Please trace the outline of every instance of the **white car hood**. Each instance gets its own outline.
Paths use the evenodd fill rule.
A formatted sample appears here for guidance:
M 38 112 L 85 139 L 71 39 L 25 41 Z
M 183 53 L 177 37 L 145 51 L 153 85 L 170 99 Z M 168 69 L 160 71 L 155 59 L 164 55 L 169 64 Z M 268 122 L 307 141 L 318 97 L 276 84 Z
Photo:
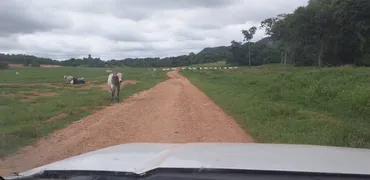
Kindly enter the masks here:
M 334 173 L 347 174 L 370 174 L 370 150 L 366 149 L 345 148 L 320 146 L 300 145 L 261 144 L 253 143 L 206 143 L 174 144 L 139 143 L 125 144 L 110 147 L 83 154 L 50 164 L 27 171 L 19 174 L 21 176 L 26 176 L 40 173 L 46 170 L 80 170 L 130 172 L 140 174 L 157 168 L 205 168 L 228 169 L 257 170 L 289 171 L 302 172 Z

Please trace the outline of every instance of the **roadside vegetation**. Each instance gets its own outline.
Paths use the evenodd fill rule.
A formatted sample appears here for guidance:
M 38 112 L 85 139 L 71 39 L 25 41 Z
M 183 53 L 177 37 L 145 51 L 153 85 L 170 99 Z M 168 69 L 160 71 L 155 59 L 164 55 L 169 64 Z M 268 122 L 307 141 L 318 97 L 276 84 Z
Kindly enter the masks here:
M 353 147 L 370 148 L 370 123 L 368 119 L 370 113 L 370 73 L 367 68 L 340 67 L 334 68 L 300 68 L 278 65 L 274 66 L 270 65 L 261 67 L 245 68 L 237 70 L 192 71 L 188 70 L 180 72 L 204 92 L 216 103 L 236 119 L 243 128 L 255 138 L 257 142 L 268 143 L 282 143 L 323 145 Z
M 57 129 L 65 127 L 70 123 L 101 109 L 111 103 L 110 98 L 110 92 L 103 88 L 107 86 L 106 81 L 108 74 L 105 69 L 97 68 L 33 68 L 10 68 L 0 71 L 0 141 L 0 157 L 16 151 L 20 147 L 31 144 L 41 137 L 45 136 Z M 123 72 L 123 80 L 135 80 L 138 82 L 134 85 L 128 85 L 121 89 L 121 100 L 137 92 L 147 89 L 166 78 L 164 72 L 155 72 L 142 68 L 117 68 L 112 70 Z M 84 78 L 88 84 L 78 85 L 63 84 L 63 75 L 71 75 Z

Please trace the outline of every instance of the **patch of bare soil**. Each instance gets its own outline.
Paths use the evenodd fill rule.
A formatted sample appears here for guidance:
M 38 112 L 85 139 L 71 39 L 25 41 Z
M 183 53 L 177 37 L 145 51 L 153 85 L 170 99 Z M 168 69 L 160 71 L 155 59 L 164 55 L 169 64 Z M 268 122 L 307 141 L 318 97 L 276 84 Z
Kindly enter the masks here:
M 20 172 L 80 154 L 114 145 L 125 143 L 151 142 L 154 143 L 179 143 L 202 142 L 253 142 L 253 139 L 244 132 L 237 123 L 204 94 L 184 77 L 175 71 L 167 73 L 171 79 L 160 83 L 148 90 L 134 95 L 128 99 L 120 103 L 109 106 L 97 112 L 71 124 L 67 128 L 59 130 L 44 138 L 34 145 L 26 147 L 0 161 L 0 175 L 6 175 L 12 172 Z
M 65 86 L 65 83 L 1 83 L 0 85 L 9 86 L 43 86 L 52 87 L 52 88 Z
M 16 93 L 12 94 L 6 94 L 7 96 L 20 98 L 22 102 L 30 102 L 35 105 L 37 104 L 34 100 L 38 97 L 50 97 L 55 96 L 59 93 L 51 92 L 41 93 L 36 89 L 32 91 L 20 91 Z
M 58 68 L 63 66 L 57 65 L 49 65 L 43 64 L 41 65 L 40 66 L 40 67 L 45 68 Z
M 24 67 L 24 65 L 22 64 L 8 64 L 9 67 Z
M 51 92 L 41 93 L 36 89 L 31 93 L 30 93 L 26 91 L 20 91 L 19 94 L 14 95 L 17 97 L 20 97 L 21 99 L 21 101 L 26 102 L 31 102 L 35 103 L 37 102 L 33 102 L 37 97 L 50 97 L 55 96 L 59 93 Z
M 61 113 L 61 114 L 54 116 L 46 120 L 45 122 L 52 122 L 63 118 L 67 116 L 65 113 Z
M 58 68 L 63 66 L 57 65 L 51 65 L 43 64 L 41 65 L 40 66 L 40 67 L 45 68 Z M 24 67 L 24 65 L 22 64 L 9 64 L 9 67 Z
M 98 81 L 88 81 L 84 84 L 77 84 L 73 86 L 82 86 L 82 89 L 90 89 L 94 87 L 95 87 L 99 86 L 95 83 Z

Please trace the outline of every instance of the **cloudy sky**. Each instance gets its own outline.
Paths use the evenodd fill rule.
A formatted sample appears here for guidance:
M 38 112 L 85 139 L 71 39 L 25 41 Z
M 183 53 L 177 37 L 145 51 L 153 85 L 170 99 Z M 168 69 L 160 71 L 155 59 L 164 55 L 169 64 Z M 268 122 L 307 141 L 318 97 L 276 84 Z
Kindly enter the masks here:
M 23 53 L 62 60 L 74 57 L 83 57 L 90 53 L 94 57 L 99 57 L 103 59 L 120 59 L 130 57 L 158 57 L 173 56 L 197 52 L 206 47 L 229 45 L 231 40 L 242 40 L 241 29 L 247 29 L 253 25 L 258 26 L 262 20 L 279 14 L 292 12 L 297 6 L 306 5 L 307 0 L 0 0 L 0 53 Z M 263 30 L 259 30 L 255 36 L 255 41 L 265 36 Z

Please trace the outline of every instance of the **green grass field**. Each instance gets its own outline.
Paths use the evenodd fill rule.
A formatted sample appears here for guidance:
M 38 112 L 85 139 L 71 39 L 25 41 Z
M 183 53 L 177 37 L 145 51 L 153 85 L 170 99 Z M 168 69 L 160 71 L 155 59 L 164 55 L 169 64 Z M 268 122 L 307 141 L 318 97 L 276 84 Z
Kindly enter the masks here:
M 316 69 L 310 68 L 297 68 L 279 65 L 271 65 L 262 67 L 242 68 L 238 70 L 182 71 L 181 73 L 189 78 L 191 82 L 202 90 L 221 107 L 228 113 L 233 116 L 244 129 L 255 138 L 257 142 L 270 143 L 308 144 L 353 147 L 370 148 L 370 72 L 368 68 L 353 68 L 349 67 Z
M 80 68 L 12 68 L 5 70 L 0 70 L 0 153 L 0 157 L 16 151 L 20 147 L 31 144 L 41 137 L 45 136 L 55 130 L 64 127 L 73 121 L 78 120 L 83 117 L 110 104 L 110 93 L 98 86 L 105 83 L 108 75 L 103 68 Z M 126 98 L 135 93 L 149 88 L 166 78 L 165 72 L 153 72 L 143 68 L 121 68 L 112 70 L 123 72 L 123 80 L 137 80 L 137 85 L 128 85 L 121 89 L 121 99 Z M 63 84 L 63 75 L 72 75 L 84 78 L 88 84 L 82 85 L 77 85 Z M 17 71 L 20 75 L 15 75 Z

